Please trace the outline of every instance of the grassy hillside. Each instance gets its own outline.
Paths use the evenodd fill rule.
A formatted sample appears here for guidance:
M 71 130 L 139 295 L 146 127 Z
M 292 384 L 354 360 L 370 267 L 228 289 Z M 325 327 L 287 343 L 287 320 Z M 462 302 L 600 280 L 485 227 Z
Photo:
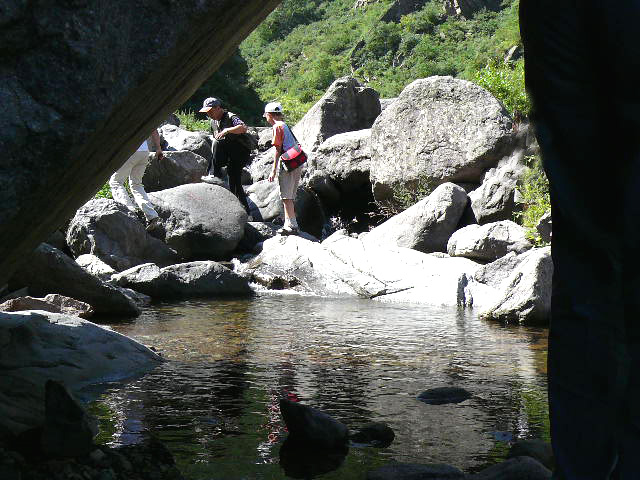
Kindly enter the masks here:
M 527 112 L 528 106 L 523 87 L 522 60 L 507 66 L 503 61 L 506 50 L 520 42 L 517 18 L 518 0 L 504 0 L 500 12 L 483 11 L 468 19 L 445 15 L 443 0 L 428 0 L 422 9 L 393 21 L 380 20 L 393 4 L 392 0 L 375 0 L 359 8 L 354 8 L 354 0 L 285 0 L 242 44 L 239 50 L 194 96 L 184 108 L 195 110 L 205 96 L 216 95 L 228 102 L 231 108 L 252 123 L 260 124 L 261 104 L 278 98 L 284 105 L 290 120 L 295 121 L 305 113 L 336 78 L 350 74 L 379 91 L 383 98 L 394 97 L 411 81 L 433 75 L 451 75 L 477 82 L 489 89 L 513 111 Z

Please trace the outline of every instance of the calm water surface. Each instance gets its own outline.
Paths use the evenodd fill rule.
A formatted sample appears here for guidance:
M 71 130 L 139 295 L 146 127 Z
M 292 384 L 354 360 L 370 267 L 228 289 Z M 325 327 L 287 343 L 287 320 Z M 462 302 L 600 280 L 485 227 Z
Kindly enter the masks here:
M 101 441 L 112 445 L 131 444 L 153 434 L 170 448 L 186 478 L 218 480 L 312 478 L 282 467 L 278 453 L 286 434 L 276 405 L 279 391 L 332 415 L 355 431 L 367 422 L 386 422 L 395 431 L 396 439 L 389 448 L 353 447 L 335 471 L 314 476 L 323 479 L 364 479 L 367 471 L 392 461 L 424 463 L 447 463 L 472 473 L 505 457 L 510 441 L 525 438 L 548 438 L 545 368 L 548 333 L 543 329 L 505 327 L 479 320 L 471 310 L 384 304 L 372 301 L 263 294 L 254 299 L 197 301 L 154 305 L 132 323 L 112 326 L 118 331 L 157 348 L 169 361 L 140 379 L 128 383 L 111 385 L 91 407 L 101 418 Z M 473 398 L 456 405 L 429 406 L 415 399 L 425 389 L 447 385 L 461 386 L 473 393 Z

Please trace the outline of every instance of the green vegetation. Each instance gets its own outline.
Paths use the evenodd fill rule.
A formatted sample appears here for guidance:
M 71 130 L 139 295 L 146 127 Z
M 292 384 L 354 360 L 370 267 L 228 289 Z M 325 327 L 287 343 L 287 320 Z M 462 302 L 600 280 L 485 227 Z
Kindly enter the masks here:
M 509 110 L 526 114 L 528 110 L 522 77 L 523 64 L 521 59 L 513 65 L 504 65 L 503 60 L 506 50 L 520 43 L 518 17 L 519 0 L 504 0 L 502 11 L 481 11 L 469 20 L 446 15 L 443 0 L 431 0 L 419 11 L 403 16 L 397 22 L 381 20 L 394 0 L 380 0 L 354 10 L 354 0 L 285 0 L 242 44 L 239 50 L 200 88 L 182 109 L 196 111 L 207 96 L 218 96 L 248 123 L 261 124 L 262 104 L 277 99 L 283 103 L 289 121 L 294 124 L 319 99 L 334 80 L 342 76 L 351 75 L 380 92 L 382 98 L 395 97 L 413 80 L 434 75 L 450 75 L 480 83 L 505 103 Z
M 549 185 L 540 158 L 536 156 L 530 156 L 525 158 L 527 165 L 527 170 L 522 181 L 518 186 L 518 190 L 521 196 L 524 207 L 522 211 L 517 214 L 519 222 L 527 231 L 527 235 L 535 244 L 540 245 L 544 244 L 536 230 L 536 226 L 541 217 L 550 209 Z
M 95 194 L 94 198 L 103 198 L 112 199 L 111 187 L 110 186 L 108 182 Z
M 497 98 L 499 98 L 514 117 L 520 118 L 529 114 L 531 106 L 530 101 L 524 89 L 524 63 L 520 61 L 513 66 L 502 63 L 494 62 L 489 64 L 485 67 L 477 72 L 474 77 L 474 82 L 491 92 Z
M 180 127 L 190 131 L 208 131 L 210 125 L 209 121 L 205 118 L 197 118 L 195 112 L 191 111 L 179 111 L 175 113 L 180 121 Z

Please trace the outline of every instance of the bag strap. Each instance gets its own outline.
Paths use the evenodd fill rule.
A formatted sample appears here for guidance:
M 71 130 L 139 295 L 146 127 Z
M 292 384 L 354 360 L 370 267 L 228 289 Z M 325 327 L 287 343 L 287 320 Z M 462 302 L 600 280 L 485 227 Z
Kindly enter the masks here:
M 302 147 L 300 143 L 297 139 L 293 131 L 289 126 L 288 124 L 284 123 L 284 124 L 287 128 L 296 142 L 301 148 L 302 150 Z

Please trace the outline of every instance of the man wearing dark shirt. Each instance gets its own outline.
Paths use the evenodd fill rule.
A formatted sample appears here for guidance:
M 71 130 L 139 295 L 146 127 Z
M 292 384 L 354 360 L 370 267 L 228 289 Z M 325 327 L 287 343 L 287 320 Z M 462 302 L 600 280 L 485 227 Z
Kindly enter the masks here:
M 247 133 L 247 128 L 244 122 L 236 115 L 224 109 L 220 100 L 213 97 L 204 100 L 201 112 L 206 114 L 210 118 L 211 131 L 213 135 L 212 148 L 212 158 L 209 163 L 206 176 L 201 179 L 206 182 L 214 182 L 215 177 L 222 179 L 222 167 L 227 165 L 227 173 L 229 181 L 229 189 L 238 199 L 248 213 L 249 207 L 241 180 L 242 171 L 249 161 L 251 148 Z

